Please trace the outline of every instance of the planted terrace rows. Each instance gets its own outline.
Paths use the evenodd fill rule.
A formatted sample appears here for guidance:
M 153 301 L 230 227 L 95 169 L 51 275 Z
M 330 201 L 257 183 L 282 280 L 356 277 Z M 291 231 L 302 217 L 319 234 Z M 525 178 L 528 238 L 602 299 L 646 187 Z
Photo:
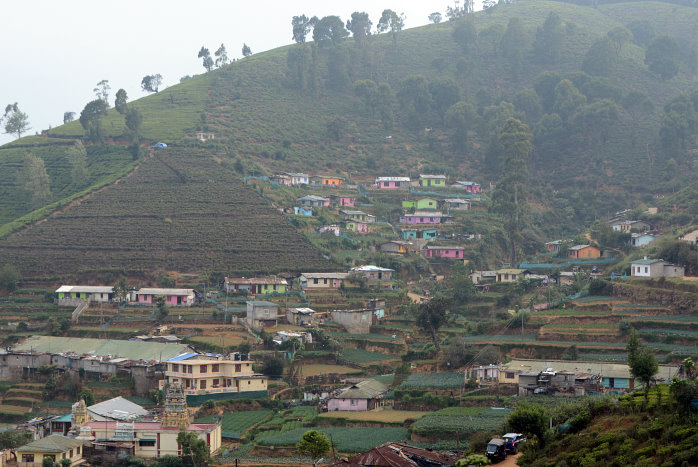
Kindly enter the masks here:
M 42 223 L 0 241 L 0 256 L 19 266 L 24 275 L 49 275 L 113 269 L 136 271 L 157 268 L 198 271 L 206 268 L 211 270 L 265 272 L 306 269 L 327 270 L 331 267 L 263 198 L 206 155 L 169 150 L 144 162 L 132 176 L 121 182 L 93 195 Z

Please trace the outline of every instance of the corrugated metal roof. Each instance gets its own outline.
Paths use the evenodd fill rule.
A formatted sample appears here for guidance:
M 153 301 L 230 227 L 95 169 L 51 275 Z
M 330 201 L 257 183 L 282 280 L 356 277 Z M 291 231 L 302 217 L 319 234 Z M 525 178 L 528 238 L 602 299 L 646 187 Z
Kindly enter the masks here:
M 574 361 L 547 360 L 530 360 L 518 359 L 502 365 L 502 371 L 508 371 L 517 370 L 521 372 L 527 372 L 534 371 L 538 372 L 550 369 L 554 371 L 564 371 L 571 372 L 576 374 L 587 373 L 599 375 L 606 377 L 623 378 L 631 378 L 628 364 Z M 666 365 L 659 365 L 659 370 L 655 378 L 660 379 L 669 380 L 678 373 L 678 366 Z
M 132 420 L 132 419 L 149 415 L 149 412 L 139 405 L 132 402 L 120 396 L 87 407 L 88 411 L 107 418 L 122 420 Z
M 43 353 L 61 354 L 72 353 L 80 355 L 91 354 L 91 355 L 121 357 L 137 361 L 141 360 L 148 361 L 166 361 L 180 354 L 192 350 L 188 345 L 182 344 L 155 342 L 130 341 L 107 339 L 61 337 L 54 336 L 32 336 L 12 348 L 16 351 L 33 351 Z
M 387 392 L 389 388 L 385 385 L 376 380 L 369 379 L 360 382 L 356 384 L 346 391 L 345 391 L 337 396 L 338 398 L 351 399 L 371 399 L 379 396 Z
M 82 445 L 84 443 L 80 440 L 70 438 L 57 434 L 53 434 L 43 438 L 32 442 L 17 449 L 18 452 L 32 452 L 55 453 L 61 453 Z
M 235 284 L 241 284 L 264 285 L 287 285 L 287 281 L 285 279 L 277 278 L 230 278 L 226 277 L 225 280 L 226 283 Z
M 156 295 L 174 295 L 185 296 L 193 295 L 194 291 L 193 289 L 162 288 L 142 288 L 137 291 L 137 294 Z
M 303 273 L 300 275 L 308 279 L 312 279 L 316 278 L 321 279 L 327 278 L 328 279 L 345 279 L 349 273 Z
M 184 353 L 186 354 L 179 355 L 175 357 L 168 360 L 169 362 L 185 360 L 196 356 L 200 354 L 196 353 Z
M 63 285 L 54 292 L 59 293 L 68 293 L 72 292 L 81 293 L 113 293 L 113 287 L 109 286 L 79 286 L 67 285 Z

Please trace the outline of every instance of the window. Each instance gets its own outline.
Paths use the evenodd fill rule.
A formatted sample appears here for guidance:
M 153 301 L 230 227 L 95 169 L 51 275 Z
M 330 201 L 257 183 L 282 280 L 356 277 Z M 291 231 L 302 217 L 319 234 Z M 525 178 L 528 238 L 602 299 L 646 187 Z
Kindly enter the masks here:
M 179 371 L 179 365 L 177 364 L 172 364 L 171 366 L 172 370 L 170 371 L 177 372 Z
M 193 369 L 192 365 L 187 365 L 187 372 L 191 374 L 192 372 L 193 374 Z
M 215 387 L 219 387 L 220 385 L 220 380 L 218 379 L 213 379 L 212 386 Z
M 327 282 L 327 279 L 324 279 L 324 283 L 326 286 Z
M 34 455 L 32 454 L 22 454 L 21 458 L 22 462 L 34 463 Z
M 509 379 L 513 379 L 515 376 L 514 372 L 506 372 L 505 375 L 506 378 Z
M 235 372 L 241 372 L 241 364 L 235 364 Z
M 66 459 L 67 457 L 66 453 L 64 453 L 66 452 L 62 453 L 62 459 Z
M 200 389 L 206 389 L 206 380 L 201 380 L 200 383 Z
M 211 371 L 215 373 L 215 372 L 219 372 L 219 364 L 212 364 L 212 366 Z
M 79 445 L 76 449 L 76 454 L 79 455 L 81 454 L 81 448 Z
M 248 380 L 248 385 L 252 384 L 250 383 L 252 382 Z
M 317 278 L 313 279 L 314 282 L 312 283 L 317 284 L 319 283 L 319 279 Z M 17 358 L 19 358 L 18 356 Z
M 142 439 L 140 440 L 139 441 L 139 446 L 144 447 L 153 447 L 156 445 L 156 441 L 154 440 L 148 440 Z
M 645 271 L 643 272 L 647 273 L 648 272 L 648 268 L 649 267 L 645 266 Z
M 69 453 L 71 458 L 73 457 L 74 451 L 72 448 Z
M 207 373 L 207 365 L 200 365 L 200 373 Z

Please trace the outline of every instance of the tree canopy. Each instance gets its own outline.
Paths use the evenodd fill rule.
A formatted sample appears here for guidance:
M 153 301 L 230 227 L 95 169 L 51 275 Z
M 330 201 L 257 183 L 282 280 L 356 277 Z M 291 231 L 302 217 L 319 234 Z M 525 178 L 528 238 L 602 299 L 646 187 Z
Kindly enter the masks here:
M 325 47 L 336 46 L 345 40 L 349 35 L 349 33 L 345 27 L 341 19 L 337 16 L 325 16 L 316 23 L 313 29 L 313 40 L 321 47 Z
M 331 444 L 323 432 L 316 430 L 308 430 L 303 435 L 301 439 L 296 446 L 297 450 L 303 455 L 306 455 L 313 459 L 315 463 L 326 454 L 330 451 Z

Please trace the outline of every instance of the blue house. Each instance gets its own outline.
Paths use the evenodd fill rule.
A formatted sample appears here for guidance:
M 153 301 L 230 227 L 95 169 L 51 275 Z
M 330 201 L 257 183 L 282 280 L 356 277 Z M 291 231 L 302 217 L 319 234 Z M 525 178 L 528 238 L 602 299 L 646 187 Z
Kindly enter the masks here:
M 312 216 L 313 214 L 312 208 L 300 207 L 294 207 L 294 215 Z
M 646 233 L 632 233 L 630 241 L 631 246 L 639 248 L 644 248 L 655 240 L 656 236 L 652 234 Z
M 425 239 L 433 239 L 437 237 L 437 229 L 422 229 L 424 230 L 416 229 L 403 229 L 401 232 L 402 238 L 403 240 L 418 239 L 416 238 Z

